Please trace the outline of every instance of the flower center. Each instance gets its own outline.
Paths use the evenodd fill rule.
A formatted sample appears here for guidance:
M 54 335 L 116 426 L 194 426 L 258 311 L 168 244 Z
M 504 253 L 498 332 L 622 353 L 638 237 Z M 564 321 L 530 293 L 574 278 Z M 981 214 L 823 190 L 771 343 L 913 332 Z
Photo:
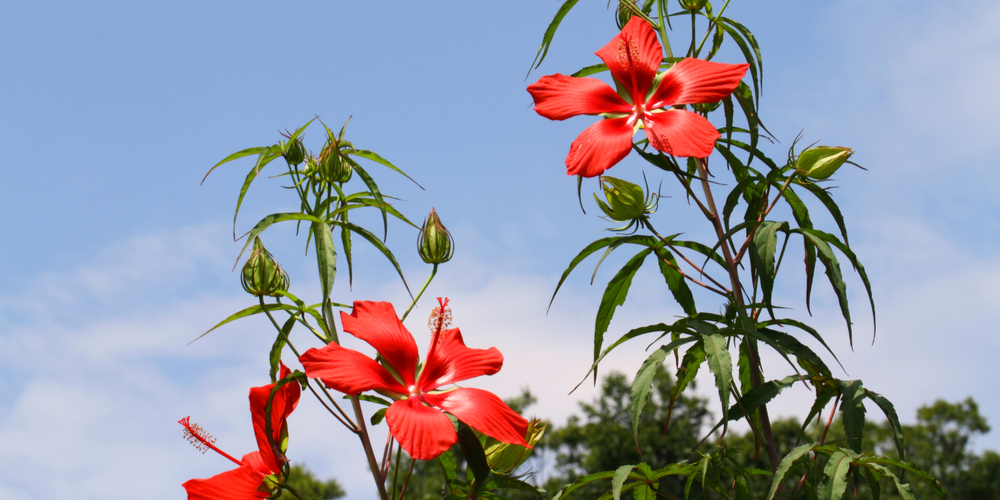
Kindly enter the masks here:
M 618 57 L 623 69 L 627 71 L 641 62 L 640 55 L 637 43 L 629 34 L 621 33 L 619 36 L 618 53 Z

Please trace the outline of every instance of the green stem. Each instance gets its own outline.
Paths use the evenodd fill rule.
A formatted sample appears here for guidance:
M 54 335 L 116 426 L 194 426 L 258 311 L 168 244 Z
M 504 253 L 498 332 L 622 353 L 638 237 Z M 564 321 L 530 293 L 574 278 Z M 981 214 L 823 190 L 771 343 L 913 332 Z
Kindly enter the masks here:
M 688 57 L 696 57 L 695 51 L 696 41 L 696 15 L 695 11 L 690 11 L 691 21 L 691 42 L 688 53 Z
M 411 304 L 401 317 L 400 322 L 404 321 L 424 292 L 435 276 L 438 268 L 438 264 L 433 264 L 432 272 L 419 292 L 413 300 Z
M 265 313 L 277 330 L 279 334 L 292 350 L 296 357 L 300 357 L 299 353 L 296 349 L 291 343 L 287 335 L 278 324 L 266 307 L 266 305 L 263 299 L 263 295 L 258 296 L 261 307 Z

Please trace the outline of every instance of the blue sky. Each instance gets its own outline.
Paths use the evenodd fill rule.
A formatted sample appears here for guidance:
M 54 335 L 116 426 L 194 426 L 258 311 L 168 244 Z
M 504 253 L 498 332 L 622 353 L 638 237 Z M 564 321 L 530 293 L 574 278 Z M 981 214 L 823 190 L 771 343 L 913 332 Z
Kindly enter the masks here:
M 557 2 L 434 3 L 381 6 L 329 2 L 269 3 L 8 2 L 0 6 L 0 208 L 0 381 L 0 497 L 16 499 L 79 498 L 178 498 L 182 481 L 228 469 L 225 460 L 197 453 L 182 438 L 176 420 L 189 414 L 234 454 L 254 449 L 245 392 L 265 382 L 269 326 L 253 318 L 220 330 L 191 345 L 186 343 L 228 314 L 252 303 L 230 271 L 240 246 L 232 242 L 232 211 L 247 162 L 222 167 L 198 185 L 209 166 L 237 149 L 274 143 L 279 129 L 293 129 L 318 114 L 333 127 L 353 116 L 347 135 L 357 146 L 375 150 L 417 179 L 426 190 L 373 165 L 384 191 L 404 199 L 396 206 L 415 221 L 435 207 L 457 239 L 456 259 L 442 268 L 427 297 L 451 296 L 456 321 L 471 346 L 497 346 L 507 357 L 503 372 L 472 384 L 509 396 L 526 384 L 543 399 L 534 411 L 560 423 L 592 389 L 565 395 L 587 370 L 594 310 L 616 261 L 607 264 L 590 287 L 584 270 L 569 280 L 546 318 L 545 305 L 564 266 L 586 243 L 607 234 L 591 203 L 583 216 L 562 163 L 570 143 L 593 119 L 550 122 L 534 114 L 525 86 L 545 73 L 569 73 L 598 61 L 593 54 L 617 32 L 603 1 L 587 0 L 567 17 L 543 66 L 524 79 Z M 993 149 L 1000 106 L 994 83 L 1000 78 L 1000 8 L 989 1 L 757 2 L 733 2 L 729 13 L 752 29 L 765 52 L 761 117 L 781 142 L 768 151 L 779 159 L 800 129 L 807 140 L 852 147 L 867 170 L 841 171 L 836 193 L 851 229 L 851 242 L 872 276 L 879 317 L 877 342 L 870 346 L 871 324 L 857 278 L 850 278 L 857 328 L 853 353 L 831 295 L 817 294 L 812 322 L 826 332 L 848 373 L 895 402 L 903 420 L 912 421 L 916 406 L 940 398 L 976 397 L 989 421 L 1000 426 L 1000 409 L 991 380 L 1000 379 L 998 255 L 1000 176 Z M 308 399 L 292 417 L 291 457 L 343 482 L 352 499 L 373 498 L 358 448 L 347 433 L 334 429 Z M 635 292 L 612 323 L 611 336 L 678 314 L 653 271 L 636 278 Z M 335 298 L 390 300 L 405 309 L 405 292 L 384 260 L 358 253 L 353 291 L 340 276 Z M 290 228 L 279 228 L 264 240 L 292 275 L 293 291 L 318 296 L 313 262 Z M 253 186 L 237 226 L 240 234 L 265 214 L 296 208 L 276 180 Z M 656 222 L 660 230 L 700 235 L 700 222 L 668 181 Z M 430 272 L 414 253 L 415 229 L 390 224 L 388 243 L 396 252 L 412 287 Z M 789 267 L 778 296 L 803 315 L 799 270 Z M 634 345 L 609 358 L 607 367 L 635 372 L 645 345 Z M 801 415 L 808 393 L 791 391 L 771 413 Z M 423 300 L 407 324 L 423 345 L 429 302 Z M 630 156 L 611 175 L 638 180 L 643 164 Z M 979 439 L 976 446 L 1000 449 L 1000 432 Z M 780 360 L 770 359 L 773 377 L 784 376 Z M 306 143 L 317 150 L 320 138 L 313 130 Z M 738 62 L 730 51 L 716 60 Z

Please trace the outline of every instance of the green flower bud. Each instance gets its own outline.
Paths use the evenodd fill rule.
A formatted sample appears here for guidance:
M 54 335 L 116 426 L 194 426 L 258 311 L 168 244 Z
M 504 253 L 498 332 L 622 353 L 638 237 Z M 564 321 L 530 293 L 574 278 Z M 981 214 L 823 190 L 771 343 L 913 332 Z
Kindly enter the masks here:
M 702 9 L 706 4 L 708 0 L 679 0 L 680 6 L 684 9 L 690 11 L 698 11 Z
M 796 161 L 796 170 L 803 175 L 815 179 L 821 180 L 829 178 L 832 175 L 853 155 L 853 151 L 849 148 L 824 146 L 816 146 L 803 151 L 798 157 Z
M 297 165 L 303 162 L 306 156 L 306 152 L 301 140 L 297 139 L 286 144 L 284 155 L 286 162 L 290 165 Z
M 324 149 L 320 156 L 318 169 L 323 180 L 332 183 L 336 182 L 341 183 L 348 182 L 351 178 L 353 174 L 353 168 L 335 145 L 330 143 Z
M 440 264 L 448 261 L 453 257 L 454 243 L 453 238 L 448 230 L 444 227 L 434 209 L 433 208 L 425 221 L 418 237 L 418 253 L 424 262 L 432 264 Z
M 246 292 L 256 296 L 276 296 L 276 291 L 287 291 L 290 281 L 288 275 L 278 264 L 272 255 L 264 247 L 259 237 L 254 240 L 253 249 L 242 270 L 241 283 Z
M 719 108 L 723 101 L 717 101 L 713 103 L 696 103 L 692 105 L 695 111 L 699 113 L 705 113 L 713 111 Z
M 612 220 L 620 222 L 632 221 L 641 217 L 646 213 L 645 194 L 640 186 L 623 180 L 607 176 L 602 176 L 602 186 L 607 203 L 600 200 L 595 192 L 594 197 L 602 211 Z
M 634 15 L 634 11 L 630 7 L 625 5 L 625 2 L 630 2 L 634 7 L 636 4 L 635 0 L 621 0 L 616 9 L 616 24 L 621 31 L 624 27 Z
M 505 443 L 488 436 L 478 433 L 490 468 L 493 472 L 502 475 L 511 473 L 529 458 L 533 447 L 541 440 L 547 426 L 538 419 L 530 420 L 525 440 L 532 448 L 519 445 Z

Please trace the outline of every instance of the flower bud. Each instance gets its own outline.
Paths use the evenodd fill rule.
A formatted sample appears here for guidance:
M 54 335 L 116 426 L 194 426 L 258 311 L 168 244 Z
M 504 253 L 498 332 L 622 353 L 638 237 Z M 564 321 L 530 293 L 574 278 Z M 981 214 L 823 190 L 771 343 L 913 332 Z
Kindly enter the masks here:
M 276 292 L 288 290 L 289 278 L 286 272 L 280 267 L 275 259 L 264 247 L 259 237 L 254 240 L 253 249 L 242 271 L 241 282 L 245 291 L 256 296 L 276 296 Z
M 634 11 L 630 7 L 625 5 L 625 2 L 630 2 L 632 6 L 636 6 L 635 0 L 621 0 L 616 9 L 616 23 L 620 31 L 624 27 L 634 15 Z
M 488 436 L 480 434 L 482 443 L 489 467 L 496 474 L 510 474 L 530 457 L 532 450 L 542 437 L 547 426 L 538 419 L 534 419 L 529 422 L 528 429 L 524 440 L 529 444 L 530 448 L 519 445 L 505 443 Z
M 607 203 L 600 200 L 595 193 L 594 197 L 602 211 L 612 220 L 620 222 L 633 221 L 645 215 L 647 208 L 645 201 L 645 194 L 640 186 L 623 180 L 607 176 L 602 176 L 602 186 Z
M 853 151 L 849 148 L 824 146 L 816 146 L 803 151 L 798 157 L 796 161 L 796 170 L 800 173 L 808 177 L 820 180 L 829 178 L 832 175 L 853 155 Z
M 679 0 L 680 6 L 684 9 L 690 11 L 698 11 L 702 9 L 706 4 L 708 0 Z
M 341 152 L 331 142 L 323 151 L 320 156 L 319 163 L 319 171 L 321 176 L 326 182 L 335 183 L 343 183 L 350 180 L 353 173 L 353 169 L 350 164 L 340 153 Z
M 719 108 L 723 101 L 717 101 L 712 103 L 696 103 L 692 105 L 695 111 L 699 113 L 705 113 L 709 112 L 714 111 Z
M 421 231 L 418 237 L 418 253 L 424 262 L 432 264 L 440 264 L 448 261 L 453 257 L 454 243 L 453 237 L 444 226 L 433 208 L 424 223 Z
M 298 165 L 304 161 L 306 154 L 305 149 L 301 141 L 297 137 L 294 141 L 290 141 L 285 147 L 284 156 L 288 165 Z

